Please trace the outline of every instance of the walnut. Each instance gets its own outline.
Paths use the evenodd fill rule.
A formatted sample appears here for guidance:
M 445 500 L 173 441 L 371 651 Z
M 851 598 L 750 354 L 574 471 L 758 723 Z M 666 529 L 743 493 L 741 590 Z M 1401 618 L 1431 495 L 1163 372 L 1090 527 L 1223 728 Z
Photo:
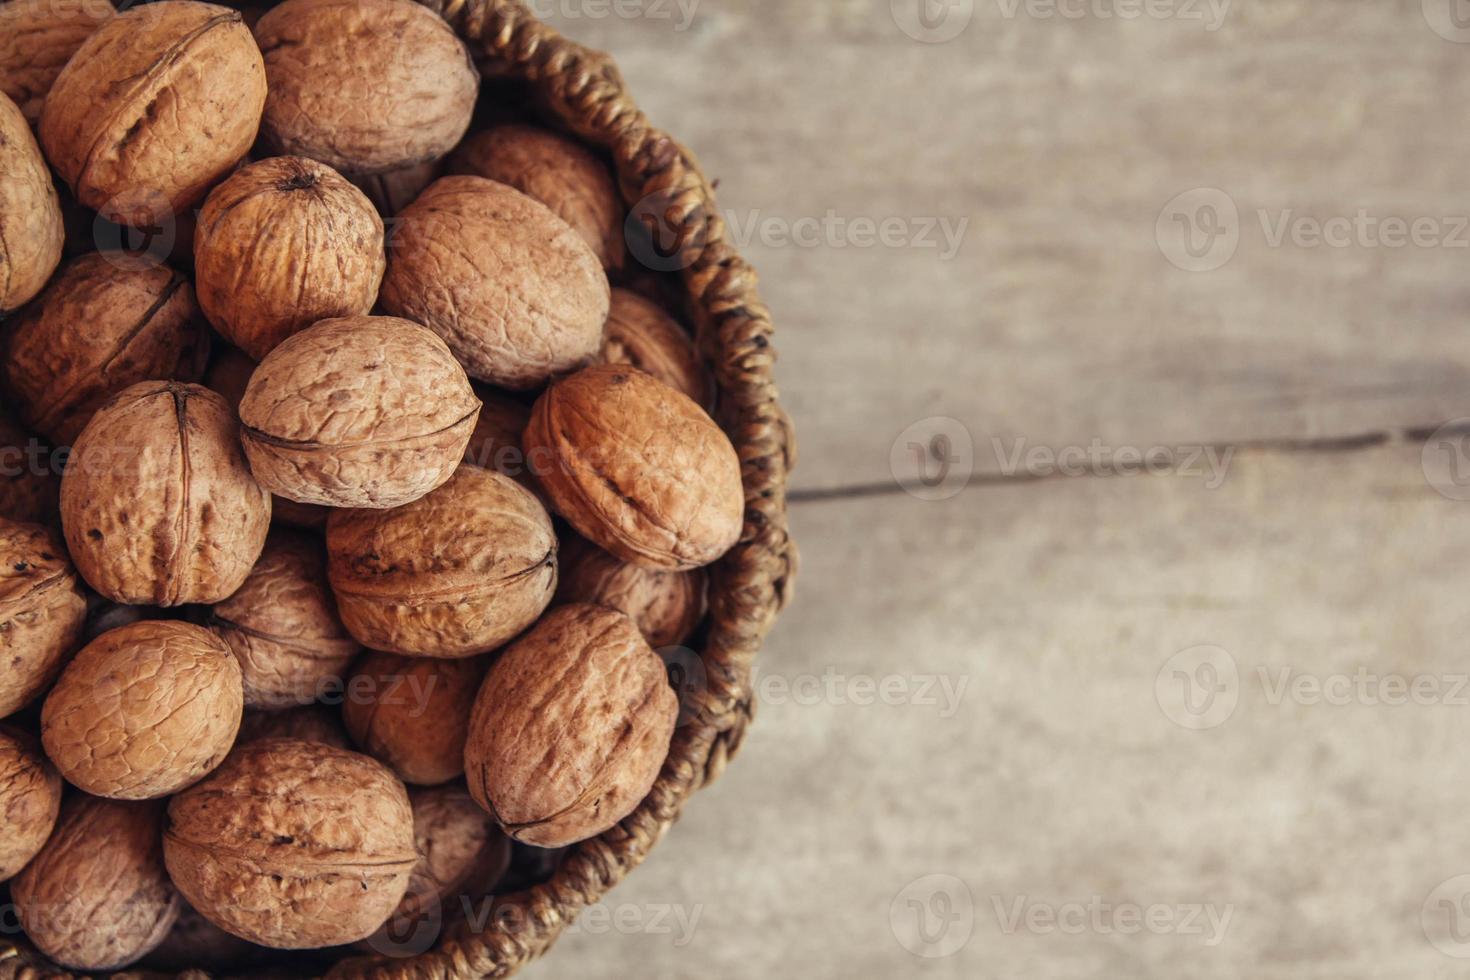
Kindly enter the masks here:
M 338 712 L 319 703 L 277 711 L 245 710 L 236 744 L 240 745 L 266 738 L 287 737 L 320 743 L 344 750 L 350 749 L 352 745 Z
M 208 625 L 232 650 L 242 668 L 246 706 L 272 710 L 317 701 L 332 683 L 338 682 L 361 647 L 340 624 L 326 579 L 324 550 L 318 537 L 280 529 L 269 534 L 265 548 L 243 585 L 230 597 L 213 607 Z
M 378 174 L 363 175 L 347 174 L 343 175 L 364 193 L 384 218 L 395 216 L 421 194 L 424 189 L 444 174 L 443 160 L 433 160 Z
M 187 0 L 166 0 L 131 8 L 101 25 L 80 47 L 56 79 L 43 109 L 39 131 L 47 156 L 80 202 L 113 222 L 136 227 L 155 227 L 194 204 L 249 151 L 257 132 L 266 97 L 266 78 L 261 56 L 238 10 Z
M 464 760 L 470 792 L 514 840 L 547 848 L 569 844 L 600 834 L 628 815 L 648 793 L 668 752 L 678 713 L 678 700 L 667 679 L 664 665 L 627 616 L 601 606 L 574 604 L 555 608 L 502 654 L 488 674 L 474 705 Z
M 60 776 L 43 754 L 39 743 L 33 737 L 18 730 L 0 727 L 0 813 L 4 818 L 5 834 L 0 839 L 0 882 L 13 877 L 37 854 L 48 839 L 56 823 L 61 800 L 62 784 Z
M 472 432 L 480 406 L 464 373 L 442 340 L 420 325 L 392 317 L 351 317 L 324 321 L 285 340 L 259 364 L 239 405 L 245 449 L 255 476 L 270 490 L 289 499 L 338 507 L 392 508 L 417 499 L 449 479 Z
M 69 550 L 83 577 L 97 591 L 117 602 L 165 606 L 219 602 L 240 587 L 263 548 L 270 517 L 269 496 L 250 475 L 241 451 L 236 420 L 222 397 L 200 386 L 165 382 L 144 382 L 126 389 L 101 406 L 76 442 L 61 484 L 61 517 Z
M 532 624 L 550 602 L 556 583 L 556 540 L 550 518 L 535 497 L 507 476 L 465 465 L 444 486 L 414 503 L 390 511 L 342 510 L 330 515 L 327 533 L 329 579 L 344 623 L 352 634 L 372 649 L 417 656 L 461 658 L 493 650 Z
M 25 933 L 46 956 L 65 967 L 83 970 L 111 970 L 126 966 L 153 950 L 166 936 L 178 915 L 179 898 L 163 866 L 160 835 L 163 812 L 162 802 L 120 802 L 74 794 L 63 803 L 56 831 L 35 858 L 11 884 L 12 898 Z
M 48 755 L 68 781 L 94 795 L 117 799 L 150 799 L 168 795 L 204 777 L 222 761 L 235 741 L 243 708 L 241 670 L 226 645 L 208 631 L 183 621 L 142 621 L 107 632 L 82 649 L 64 671 L 43 705 L 42 738 Z
M 66 264 L 38 301 L 19 314 L 4 333 L 4 382 L 24 422 L 59 445 L 70 445 L 102 402 L 123 389 L 144 380 L 196 381 L 202 376 L 209 349 L 208 335 L 200 320 L 193 290 L 184 276 L 150 258 L 118 252 L 89 253 Z
M 20 109 L 5 94 L 0 94 L 0 314 L 19 307 L 38 294 L 61 260 L 65 229 L 59 199 L 44 158 Z M 5 23 L 0 20 L 0 32 L 5 30 Z
M 527 474 L 520 442 L 530 416 L 530 405 L 482 387 L 477 387 L 476 392 L 482 403 L 481 411 L 464 456 L 464 462 L 518 478 Z
M 740 463 L 728 438 L 693 401 L 641 371 L 616 365 L 590 367 L 551 386 L 536 403 L 524 439 L 528 460 L 558 512 L 585 537 L 622 560 L 650 567 L 686 569 L 714 562 L 736 543 L 742 530 L 743 498 Z
M 194 247 L 196 289 L 201 308 L 220 334 L 257 361 L 288 336 L 322 319 L 366 314 L 374 305 L 385 267 L 383 222 L 366 196 L 330 167 L 299 157 L 277 157 L 243 167 L 210 192 L 201 212 Z
M 483 659 L 447 660 L 402 657 L 375 651 L 362 659 L 348 681 L 342 719 L 360 749 L 391 767 L 407 784 L 437 785 L 459 777 L 464 772 L 464 746 L 471 707 L 487 666 Z
M 80 45 L 104 21 L 116 13 L 109 0 L 9 0 L 0 6 L 0 92 L 16 102 L 31 126 L 39 120 L 44 101 L 55 79 Z
M 0 717 L 9 716 L 35 700 L 49 688 L 81 640 L 86 621 L 87 605 L 75 572 L 57 533 L 41 526 L 0 520 L 0 665 Z
M 708 403 L 711 385 L 690 338 L 683 328 L 657 305 L 636 293 L 622 289 L 613 289 L 609 317 L 605 328 L 601 356 L 604 363 L 632 366 L 651 375 L 703 406 Z
M 365 756 L 298 739 L 268 738 L 240 746 L 213 776 L 173 798 L 164 846 L 167 868 L 183 896 L 207 918 L 230 933 L 267 947 L 295 949 L 350 943 L 368 936 L 385 920 L 404 896 L 416 860 L 412 814 L 405 789 L 386 767 Z
M 632 619 L 654 649 L 683 644 L 703 616 L 706 584 L 704 570 L 677 571 L 643 567 L 624 562 L 573 535 L 564 540 L 560 557 L 560 580 L 554 601 L 559 604 L 578 602 L 594 603 L 618 610 Z
M 610 301 L 609 284 L 597 258 L 575 231 L 542 204 L 505 185 L 473 176 L 450 176 L 437 181 L 399 215 L 394 229 L 380 301 L 386 311 L 426 324 L 445 339 L 472 377 L 511 389 L 530 390 L 543 384 L 551 377 L 592 361 L 598 351 Z
M 377 174 L 436 159 L 448 153 L 467 130 L 477 95 L 478 76 L 464 44 L 442 18 L 426 8 L 403 0 L 287 0 L 263 15 L 254 30 L 265 60 L 269 91 L 262 127 L 263 140 L 279 153 L 306 156 L 353 175 Z
M 0 518 L 22 522 L 52 524 L 58 516 L 59 496 L 59 480 L 58 459 L 51 449 L 28 431 L 4 409 L 0 409 Z
M 546 205 L 582 236 L 607 270 L 621 270 L 626 260 L 623 203 L 609 167 L 598 155 L 576 140 L 540 127 L 509 123 L 483 131 L 464 141 L 449 160 L 452 173 L 474 175 L 507 184 Z

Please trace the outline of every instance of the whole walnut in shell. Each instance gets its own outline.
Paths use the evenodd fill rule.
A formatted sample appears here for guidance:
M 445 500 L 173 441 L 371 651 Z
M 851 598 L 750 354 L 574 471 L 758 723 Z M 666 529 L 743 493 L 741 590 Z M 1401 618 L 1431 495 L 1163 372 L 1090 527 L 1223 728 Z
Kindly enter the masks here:
M 453 173 L 474 175 L 507 184 L 546 205 L 582 236 L 607 270 L 621 269 L 627 257 L 624 230 L 625 210 L 617 186 L 606 163 L 582 143 L 548 129 L 520 124 L 505 124 L 485 130 L 464 141 L 451 157 L 450 167 Z
M 260 364 L 250 380 L 239 408 L 245 449 L 253 472 L 265 487 L 288 499 L 337 507 L 392 508 L 417 499 L 448 480 L 462 456 L 480 407 L 463 371 L 441 339 L 418 324 L 392 317 L 352 317 L 323 321 L 281 342 Z
M 20 110 L 6 95 L 0 93 L 0 313 L 12 310 L 27 302 L 41 290 L 61 259 L 65 233 L 60 203 L 46 163 L 27 122 Z
M 276 157 L 253 163 L 236 172 L 209 193 L 200 215 L 194 246 L 196 290 L 202 311 L 225 338 L 258 361 L 289 335 L 327 318 L 367 314 L 375 302 L 385 267 L 383 222 L 367 197 L 332 168 L 301 157 Z
M 88 37 L 56 78 L 42 112 L 39 132 L 47 156 L 80 202 L 115 223 L 138 227 L 152 227 L 193 205 L 249 151 L 257 133 L 266 96 L 266 78 L 261 56 L 238 10 L 190 0 L 165 0 L 132 8 L 107 21 Z
M 617 365 L 591 367 L 552 385 L 536 403 L 524 439 L 527 458 L 555 508 L 582 535 L 620 559 L 648 567 L 687 569 L 714 562 L 736 543 L 742 530 L 744 503 L 739 460 L 728 438 L 694 401 L 641 371 Z
M 707 403 L 710 391 L 710 380 L 703 367 L 690 337 L 662 308 L 634 292 L 615 288 L 612 292 L 610 311 L 604 334 L 601 356 L 603 363 L 631 366 L 651 375 L 702 405 Z
M 243 708 L 240 668 L 224 643 L 207 630 L 182 621 L 143 621 L 109 631 L 83 648 L 65 669 L 42 707 L 42 738 L 48 755 L 69 782 L 96 796 L 118 799 L 150 799 L 168 795 L 204 777 L 222 761 L 235 741 Z
M 403 899 L 416 861 L 412 813 L 404 785 L 375 759 L 320 744 L 287 738 L 268 738 L 240 746 L 210 778 L 176 796 L 170 805 L 164 849 L 167 867 L 178 889 L 199 912 L 226 931 L 264 946 L 289 949 L 310 948 L 353 942 L 371 934 Z
M 602 605 L 620 611 L 633 620 L 654 649 L 683 644 L 703 616 L 706 584 L 704 570 L 678 571 L 643 567 L 625 562 L 576 537 L 564 539 L 560 556 L 560 579 L 554 601 L 559 604 L 582 602 Z
M 374 652 L 362 658 L 347 685 L 342 719 L 360 749 L 390 767 L 406 783 L 426 785 L 442 784 L 463 774 L 465 741 L 471 708 L 487 665 L 482 658 L 451 660 L 400 657 L 392 654 Z
M 35 304 L 20 313 L 4 332 L 4 381 L 23 422 L 60 445 L 71 445 L 101 403 L 126 387 L 147 380 L 197 381 L 202 375 L 209 350 L 208 333 L 202 325 L 193 290 L 184 276 L 149 258 L 118 252 L 97 252 L 69 261 Z
M 60 461 L 56 452 L 33 435 L 6 411 L 0 407 L 0 518 L 21 522 L 52 524 L 58 514 Z
M 556 584 L 556 540 L 550 517 L 535 497 L 512 479 L 487 470 L 465 465 L 442 487 L 414 503 L 388 511 L 346 510 L 332 512 L 327 531 L 328 573 L 341 616 L 349 631 L 370 648 L 408 655 L 447 658 L 467 657 L 495 649 L 534 622 L 551 600 Z
M 126 389 L 101 406 L 75 443 L 61 485 L 61 517 L 68 547 L 81 575 L 95 590 L 116 602 L 164 606 L 219 602 L 240 587 L 263 548 L 270 521 L 270 497 L 252 477 L 240 448 L 237 421 L 222 397 L 198 385 L 146 381 Z
M 75 572 L 57 533 L 41 526 L 0 520 L 0 665 L 0 717 L 9 716 L 35 700 L 49 688 L 81 640 L 86 622 L 87 604 Z
M 263 15 L 254 30 L 265 59 L 269 90 L 261 132 L 267 144 L 279 153 L 306 156 L 353 175 L 376 174 L 433 160 L 448 153 L 468 129 L 477 94 L 478 76 L 464 44 L 441 17 L 410 0 L 287 0 Z
M 116 12 L 109 0 L 8 0 L 0 6 L 0 92 L 15 101 L 30 124 L 34 125 L 39 119 L 45 99 L 55 79 L 82 43 L 103 22 Z
M 179 912 L 179 899 L 163 865 L 161 842 L 162 802 L 116 802 L 78 794 L 64 801 L 56 830 L 37 856 L 11 884 L 12 899 L 27 936 L 48 958 L 65 967 L 82 970 L 114 970 L 130 964 L 154 949 L 167 935 Z
M 500 656 L 481 687 L 472 713 L 464 763 L 470 792 L 514 840 L 543 847 L 563 846 L 600 834 L 628 815 L 649 792 L 666 757 L 678 715 L 678 700 L 668 681 L 664 665 L 627 616 L 601 606 L 574 604 L 554 609 Z
M 49 837 L 56 823 L 62 795 L 61 777 L 43 754 L 40 745 L 34 738 L 15 729 L 0 727 L 0 814 L 4 819 L 5 834 L 0 837 L 0 882 L 13 877 L 38 853 Z
M 319 537 L 280 529 L 269 534 L 264 550 L 243 585 L 227 599 L 212 608 L 208 626 L 231 648 L 243 671 L 245 704 L 251 708 L 274 709 L 307 704 L 317 700 L 331 684 L 338 681 L 361 648 L 340 623 L 326 579 L 325 554 Z
M 339 712 L 319 703 L 276 711 L 245 710 L 236 742 L 237 746 L 266 738 L 286 737 L 320 743 L 343 750 L 352 749 L 352 743 L 342 723 Z
M 436 182 L 400 214 L 393 233 L 380 301 L 386 311 L 424 323 L 444 338 L 471 376 L 512 390 L 533 390 L 551 377 L 590 362 L 597 355 L 610 301 L 609 285 L 597 257 L 574 230 L 542 204 L 508 186 L 473 176 L 448 176 Z

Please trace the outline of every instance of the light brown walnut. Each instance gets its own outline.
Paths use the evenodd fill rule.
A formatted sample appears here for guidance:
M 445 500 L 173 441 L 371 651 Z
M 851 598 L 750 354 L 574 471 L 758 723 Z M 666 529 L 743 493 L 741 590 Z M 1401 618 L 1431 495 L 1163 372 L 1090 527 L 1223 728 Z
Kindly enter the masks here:
M 17 874 L 40 850 L 50 836 L 57 820 L 62 794 L 61 777 L 43 754 L 40 743 L 31 736 L 15 729 L 0 726 L 0 813 L 5 831 L 0 837 L 0 881 L 5 881 Z
M 559 604 L 578 602 L 594 603 L 618 610 L 631 618 L 654 649 L 684 644 L 703 616 L 707 576 L 703 569 L 680 571 L 644 567 L 625 562 L 575 536 L 563 539 L 560 560 L 560 579 L 554 601 Z
M 39 698 L 50 687 L 81 642 L 86 623 L 87 603 L 77 576 L 56 531 L 36 525 L 0 520 L 0 717 L 7 717 Z
M 42 153 L 20 108 L 5 94 L 0 93 L 0 314 L 18 308 L 38 294 L 61 260 L 65 230 L 59 199 Z M 7 28 L 0 20 L 0 38 Z M 0 82 L 5 70 L 0 64 Z
M 0 92 L 15 101 L 32 126 L 39 120 L 45 99 L 55 79 L 78 48 L 104 21 L 115 14 L 110 0 L 8 0 L 0 6 Z
M 604 363 L 630 366 L 643 371 L 681 392 L 700 405 L 707 405 L 711 387 L 709 375 L 705 372 L 691 339 L 681 326 L 659 306 L 635 292 L 616 288 L 612 292 L 611 307 L 604 334 L 601 358 Z
M 465 741 L 471 708 L 488 664 L 481 658 L 454 660 L 403 657 L 374 651 L 359 662 L 347 684 L 342 720 L 360 749 L 392 768 L 406 783 L 431 786 L 444 783 L 463 775 Z

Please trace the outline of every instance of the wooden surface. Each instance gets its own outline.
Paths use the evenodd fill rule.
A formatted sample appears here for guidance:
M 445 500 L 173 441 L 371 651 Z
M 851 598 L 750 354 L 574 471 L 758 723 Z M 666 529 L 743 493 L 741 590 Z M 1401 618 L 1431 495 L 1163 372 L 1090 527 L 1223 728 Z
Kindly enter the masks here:
M 1470 784 L 1459 770 L 1470 727 L 1465 589 L 1470 507 L 1434 490 L 1424 470 L 1424 433 L 1470 411 L 1470 232 L 1459 228 L 1470 136 L 1458 115 L 1470 92 L 1470 48 L 1432 30 L 1437 0 L 1236 0 L 1217 31 L 1182 19 L 1080 17 L 1005 16 L 1010 2 L 977 0 L 969 27 L 948 44 L 919 44 L 899 30 L 885 0 L 701 0 L 687 31 L 657 17 L 592 19 L 582 4 L 545 3 L 567 33 L 613 52 L 646 110 L 698 154 L 736 220 L 838 217 L 969 222 L 959 251 L 946 261 L 935 249 L 747 244 L 779 327 L 780 377 L 803 447 L 791 522 L 806 557 L 797 598 L 765 651 L 759 715 L 737 764 L 690 809 L 648 864 L 611 894 L 605 916 L 565 939 L 531 977 L 1092 978 L 1450 978 L 1466 973 L 1446 929 L 1470 865 Z M 1244 445 L 1216 481 L 1181 476 L 1010 480 L 994 442 L 1053 450 Z M 899 433 L 932 416 L 952 418 L 972 438 L 974 479 L 947 500 L 923 501 L 896 488 L 889 458 Z M 1211 272 L 1176 268 L 1158 219 L 1175 196 L 1195 188 L 1223 189 L 1239 213 L 1235 254 Z M 1270 239 L 1288 209 L 1292 217 L 1430 219 L 1441 242 L 1391 247 L 1354 231 L 1344 248 Z M 1229 719 L 1198 731 L 1169 693 L 1180 677 L 1200 679 L 1199 647 L 1219 648 L 1236 671 Z M 1175 926 L 1129 934 L 1126 909 L 1155 907 Z M 1435 696 L 1397 705 L 1384 676 L 1435 688 Z M 1230 916 L 1218 937 L 1205 919 L 1178 922 L 1196 904 Z M 908 702 L 860 705 L 868 677 Z M 1083 928 L 1047 930 L 1044 915 L 1081 909 Z M 1312 699 L 1312 682 L 1351 687 L 1345 704 Z M 796 699 L 782 687 L 810 677 L 818 696 Z M 921 912 L 939 940 L 926 946 L 914 933 Z M 1041 917 L 1006 930 L 1017 903 Z M 968 913 L 951 901 L 957 878 L 973 902 Z

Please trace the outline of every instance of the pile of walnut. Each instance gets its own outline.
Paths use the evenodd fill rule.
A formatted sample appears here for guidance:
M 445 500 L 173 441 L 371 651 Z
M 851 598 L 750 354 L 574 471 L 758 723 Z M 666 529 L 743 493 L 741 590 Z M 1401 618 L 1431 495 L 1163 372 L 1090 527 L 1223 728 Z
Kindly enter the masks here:
M 380 953 L 430 919 L 435 935 L 523 870 L 616 825 L 649 793 L 676 732 L 680 703 L 657 649 L 687 642 L 704 616 L 704 573 L 743 533 L 741 466 L 731 442 L 706 412 L 714 387 L 686 331 L 665 308 L 667 285 L 629 260 L 622 198 L 601 155 L 492 94 L 462 42 L 437 15 L 409 0 L 287 0 L 256 18 L 223 6 L 172 0 L 112 12 L 105 0 L 10 0 L 0 10 L 0 375 L 8 415 L 0 420 L 0 870 L 28 939 L 54 962 L 79 970 L 222 958 L 349 944 Z M 164 249 L 108 250 L 131 230 L 164 231 Z

